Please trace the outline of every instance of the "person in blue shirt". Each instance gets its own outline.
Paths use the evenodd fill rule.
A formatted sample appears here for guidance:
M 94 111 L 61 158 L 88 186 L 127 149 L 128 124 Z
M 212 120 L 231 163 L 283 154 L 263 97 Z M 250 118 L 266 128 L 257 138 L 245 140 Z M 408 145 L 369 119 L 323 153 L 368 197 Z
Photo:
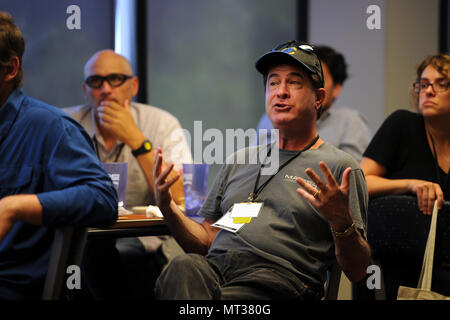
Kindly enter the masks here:
M 51 245 L 53 240 L 54 228 L 69 225 L 84 227 L 91 226 L 105 226 L 113 224 L 117 220 L 118 202 L 116 191 L 109 177 L 98 161 L 89 137 L 81 126 L 62 111 L 25 95 L 20 88 L 22 83 L 22 60 L 25 44 L 22 34 L 10 15 L 0 11 L 0 299 L 37 299 L 41 297 L 48 264 Z

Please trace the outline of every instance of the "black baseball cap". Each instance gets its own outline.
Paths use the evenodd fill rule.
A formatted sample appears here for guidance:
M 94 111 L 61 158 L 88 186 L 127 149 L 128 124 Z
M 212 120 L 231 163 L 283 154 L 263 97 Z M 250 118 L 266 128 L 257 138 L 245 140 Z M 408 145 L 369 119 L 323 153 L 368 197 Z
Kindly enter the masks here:
M 268 72 L 269 67 L 275 64 L 280 64 L 284 62 L 300 64 L 304 68 L 310 73 L 318 76 L 320 84 L 320 88 L 324 86 L 324 78 L 321 64 L 313 46 L 307 43 L 294 40 L 292 40 L 278 45 L 271 50 L 260 57 L 255 64 L 256 68 L 261 74 L 266 75 Z

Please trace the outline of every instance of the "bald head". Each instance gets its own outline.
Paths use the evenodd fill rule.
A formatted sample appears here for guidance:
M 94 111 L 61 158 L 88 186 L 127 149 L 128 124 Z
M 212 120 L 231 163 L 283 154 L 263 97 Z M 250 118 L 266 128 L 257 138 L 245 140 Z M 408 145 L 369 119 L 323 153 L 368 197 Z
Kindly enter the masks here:
M 105 75 L 113 73 L 117 73 L 129 75 L 132 75 L 133 73 L 131 65 L 127 59 L 123 56 L 114 52 L 113 50 L 103 50 L 96 53 L 89 59 L 85 65 L 84 70 L 84 79 L 94 74 Z M 96 73 L 93 73 L 94 69 Z
M 91 76 L 98 76 L 105 77 L 112 74 L 121 74 L 129 76 L 133 75 L 131 64 L 129 62 L 125 57 L 110 50 L 103 50 L 94 54 L 87 62 L 84 69 L 84 78 L 86 79 Z M 88 103 L 95 108 L 99 106 L 103 100 L 112 100 L 122 105 L 127 99 L 130 103 L 138 91 L 139 85 L 137 77 L 132 77 L 119 86 L 112 86 L 106 81 L 104 81 L 100 88 L 91 88 L 85 83 L 83 83 L 83 90 Z

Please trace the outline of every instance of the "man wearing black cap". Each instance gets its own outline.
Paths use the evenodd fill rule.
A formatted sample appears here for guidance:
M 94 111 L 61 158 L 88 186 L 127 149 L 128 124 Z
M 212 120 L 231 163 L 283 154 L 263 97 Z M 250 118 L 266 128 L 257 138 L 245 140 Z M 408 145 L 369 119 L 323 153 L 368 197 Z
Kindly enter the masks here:
M 314 49 L 322 64 L 324 80 L 324 87 L 326 94 L 317 123 L 317 129 L 320 135 L 325 141 L 350 154 L 359 162 L 361 161 L 363 152 L 364 152 L 371 138 L 371 133 L 366 120 L 364 116 L 356 110 L 348 107 L 335 107 L 335 102 L 340 95 L 347 77 L 347 64 L 344 56 L 332 48 L 327 46 L 317 46 Z M 257 130 L 266 129 L 270 136 L 270 130 L 274 127 L 265 113 L 258 122 Z
M 160 299 L 320 299 L 323 295 L 323 286 L 328 268 L 337 261 L 351 282 L 364 278 L 371 251 L 364 237 L 368 195 L 363 174 L 357 163 L 352 157 L 320 139 L 316 127 L 316 115 L 324 99 L 323 74 L 320 62 L 311 46 L 305 43 L 290 41 L 274 48 L 257 60 L 256 69 L 264 75 L 266 111 L 274 127 L 279 130 L 278 141 L 265 147 L 263 164 L 235 164 L 231 157 L 221 169 L 199 214 L 205 218 L 201 225 L 186 217 L 178 209 L 167 190 L 175 179 L 166 179 L 171 168 L 161 169 L 162 155 L 158 151 L 155 168 L 155 194 L 158 204 L 178 242 L 189 254 L 177 256 L 158 278 L 156 293 Z M 269 160 L 279 163 L 278 170 L 266 175 L 263 170 Z M 236 152 L 238 158 L 243 151 L 249 158 L 262 151 L 255 146 Z M 275 160 L 272 154 L 280 154 Z M 278 153 L 271 152 L 278 147 Z

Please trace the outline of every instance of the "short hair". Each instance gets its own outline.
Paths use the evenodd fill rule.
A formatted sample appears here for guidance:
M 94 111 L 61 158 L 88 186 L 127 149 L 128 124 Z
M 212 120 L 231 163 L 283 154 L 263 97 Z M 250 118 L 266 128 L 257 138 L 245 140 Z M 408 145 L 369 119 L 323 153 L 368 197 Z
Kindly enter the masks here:
M 334 82 L 342 85 L 346 80 L 348 76 L 347 71 L 347 64 L 344 56 L 340 53 L 336 51 L 332 48 L 327 46 L 318 46 L 314 48 L 318 57 L 322 62 L 326 64 L 329 70 Z
M 15 89 L 21 86 L 23 80 L 22 59 L 25 49 L 25 42 L 22 34 L 19 28 L 15 24 L 12 16 L 8 13 L 0 11 L 0 66 L 9 66 L 10 60 L 14 57 L 18 57 L 20 63 L 18 72 L 14 80 L 14 87 Z
M 422 74 L 426 67 L 431 66 L 433 67 L 448 80 L 450 79 L 450 54 L 439 54 L 437 55 L 430 56 L 423 60 L 419 65 L 416 70 L 416 77 L 415 82 L 419 82 L 421 78 Z M 414 88 L 411 85 L 411 94 L 413 103 L 418 111 L 418 104 L 419 94 L 415 92 Z

